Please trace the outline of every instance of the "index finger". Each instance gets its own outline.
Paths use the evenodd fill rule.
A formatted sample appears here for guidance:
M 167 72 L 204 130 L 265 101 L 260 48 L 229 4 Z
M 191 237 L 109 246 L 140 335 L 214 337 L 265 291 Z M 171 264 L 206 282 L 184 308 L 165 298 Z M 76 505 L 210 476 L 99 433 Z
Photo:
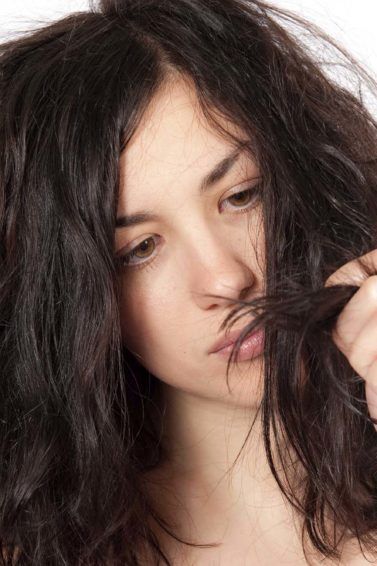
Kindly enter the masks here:
M 370 271 L 377 273 L 377 249 L 374 249 L 366 254 L 348 262 L 341 267 L 328 277 L 324 285 L 325 287 L 334 285 L 335 284 L 348 284 L 360 286 L 369 277 L 368 273 L 365 273 L 358 262 L 362 261 Z

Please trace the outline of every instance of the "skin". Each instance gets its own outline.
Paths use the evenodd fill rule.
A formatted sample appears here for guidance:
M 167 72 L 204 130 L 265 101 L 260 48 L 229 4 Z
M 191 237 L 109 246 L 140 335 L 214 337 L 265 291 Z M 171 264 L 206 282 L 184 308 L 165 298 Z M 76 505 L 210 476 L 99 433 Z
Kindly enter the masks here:
M 170 448 L 171 460 L 149 476 L 148 488 L 160 511 L 175 522 L 176 532 L 186 539 L 202 543 L 222 542 L 220 547 L 211 549 L 188 549 L 186 554 L 160 531 L 158 536 L 174 564 L 225 564 L 244 565 L 246 556 L 257 565 L 305 564 L 300 537 L 300 523 L 283 497 L 270 471 L 262 446 L 260 421 L 258 416 L 245 451 L 232 471 L 227 473 L 247 436 L 262 396 L 263 356 L 234 365 L 229 377 L 230 393 L 225 380 L 226 360 L 207 351 L 225 331 L 219 332 L 220 324 L 232 308 L 231 300 L 253 298 L 263 293 L 264 254 L 261 203 L 244 197 L 238 202 L 229 196 L 254 186 L 260 174 L 257 164 L 244 153 L 228 174 L 205 194 L 199 195 L 199 184 L 207 172 L 234 147 L 212 129 L 200 113 L 194 93 L 188 82 L 176 80 L 160 91 L 151 104 L 121 158 L 118 217 L 150 208 L 161 216 L 159 220 L 116 230 L 116 255 L 124 255 L 148 238 L 153 237 L 132 261 L 149 263 L 140 269 L 127 265 L 122 272 L 121 320 L 124 343 L 161 383 L 161 403 L 165 410 L 165 441 Z M 224 120 L 223 124 L 229 131 L 243 137 L 234 125 Z M 247 321 L 243 318 L 232 329 L 241 329 Z M 360 564 L 353 559 L 347 558 L 342 564 Z M 222 295 L 230 300 L 212 298 L 210 294 Z M 248 213 L 239 213 L 240 209 L 248 207 Z
M 376 319 L 377 315 L 377 276 L 365 277 L 356 261 L 349 262 L 341 267 L 327 279 L 325 286 L 344 283 L 356 285 L 360 287 L 343 309 L 338 318 L 337 324 L 333 333 L 333 340 L 340 350 L 347 358 L 350 364 L 360 377 L 365 380 L 365 390 L 369 413 L 372 418 L 377 419 L 377 355 L 376 351 L 377 331 Z M 358 258 L 368 263 L 377 271 L 377 250 L 374 250 Z M 374 426 L 377 432 L 377 425 Z

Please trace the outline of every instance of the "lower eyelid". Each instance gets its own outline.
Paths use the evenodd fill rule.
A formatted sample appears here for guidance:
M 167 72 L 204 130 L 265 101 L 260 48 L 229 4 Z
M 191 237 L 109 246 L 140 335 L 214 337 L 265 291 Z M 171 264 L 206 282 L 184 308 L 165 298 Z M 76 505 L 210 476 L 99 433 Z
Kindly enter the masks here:
M 140 241 L 140 243 L 128 252 L 122 255 L 118 256 L 117 261 L 118 264 L 124 267 L 136 268 L 145 266 L 149 263 L 153 261 L 156 255 L 156 249 L 158 248 L 160 237 L 156 235 L 152 236 L 152 235 L 147 237 Z M 155 249 L 153 253 L 143 261 L 141 258 L 139 262 L 133 263 L 126 263 L 126 260 L 130 257 L 132 257 L 132 255 L 143 242 L 152 239 L 155 241 Z
M 245 212 L 251 209 L 253 206 L 255 200 L 259 194 L 259 185 L 253 185 L 255 186 L 248 187 L 240 191 L 234 193 L 230 195 L 223 200 L 221 204 L 231 198 L 240 194 L 248 192 L 250 194 L 251 198 L 250 202 L 245 205 L 244 208 L 240 208 L 238 212 L 237 211 L 237 207 L 231 208 L 235 213 L 240 213 Z

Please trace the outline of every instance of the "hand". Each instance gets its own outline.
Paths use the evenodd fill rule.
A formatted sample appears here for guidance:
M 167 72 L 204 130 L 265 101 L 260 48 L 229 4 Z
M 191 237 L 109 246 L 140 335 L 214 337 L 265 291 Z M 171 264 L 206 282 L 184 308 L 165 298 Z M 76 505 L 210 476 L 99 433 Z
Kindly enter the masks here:
M 377 274 L 366 278 L 354 259 L 345 264 L 330 276 L 325 283 L 325 287 L 335 284 L 351 284 L 360 286 L 359 290 L 355 293 L 340 313 L 332 336 L 335 343 L 340 350 L 347 358 L 350 364 L 360 377 L 365 380 L 366 397 L 369 413 L 372 418 L 377 418 Z M 371 263 L 377 272 L 377 249 L 359 258 Z M 377 425 L 374 426 L 377 431 Z

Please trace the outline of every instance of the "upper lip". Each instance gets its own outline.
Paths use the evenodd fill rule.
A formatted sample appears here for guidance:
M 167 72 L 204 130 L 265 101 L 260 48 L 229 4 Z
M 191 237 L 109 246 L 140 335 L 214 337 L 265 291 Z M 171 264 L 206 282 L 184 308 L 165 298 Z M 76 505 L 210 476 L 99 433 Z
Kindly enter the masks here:
M 243 329 L 239 330 L 235 330 L 229 333 L 218 340 L 213 344 L 208 353 L 214 353 L 236 342 L 237 338 L 242 334 Z M 258 331 L 255 331 L 251 334 L 253 334 Z

